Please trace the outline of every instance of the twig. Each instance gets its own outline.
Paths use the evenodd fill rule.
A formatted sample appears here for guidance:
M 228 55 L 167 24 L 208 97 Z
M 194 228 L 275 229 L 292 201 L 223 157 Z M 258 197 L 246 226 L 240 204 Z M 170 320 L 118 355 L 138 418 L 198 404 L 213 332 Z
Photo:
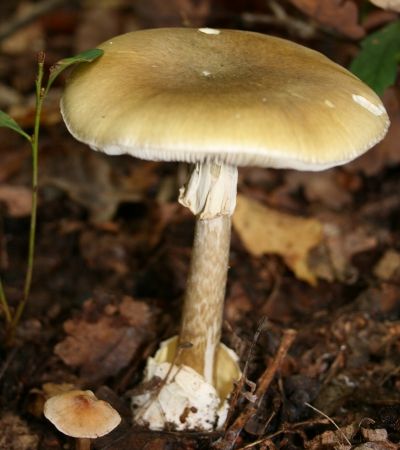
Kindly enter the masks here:
M 326 414 L 310 404 L 306 402 L 304 404 L 324 417 L 338 430 L 348 445 L 351 447 L 352 445 L 348 438 L 347 437 L 337 424 L 335 423 L 333 419 L 332 419 Z
M 243 13 L 241 16 L 243 22 L 247 24 L 260 24 L 277 26 L 281 27 L 285 27 L 290 31 L 294 33 L 302 39 L 309 39 L 314 37 L 316 33 L 316 29 L 313 25 L 288 15 L 283 7 L 277 1 L 270 1 L 269 5 L 272 11 L 273 15 L 253 13 Z
M 253 448 L 257 445 L 264 444 L 268 442 L 271 442 L 272 439 L 282 434 L 299 434 L 302 438 L 305 443 L 306 439 L 304 432 L 301 430 L 282 429 L 254 442 L 247 445 L 237 450 L 247 450 Z
M 344 365 L 344 360 L 347 349 L 345 345 L 342 345 L 339 350 L 324 379 L 322 384 L 325 385 L 329 384 L 330 382 L 334 377 L 337 373 L 340 368 Z
M 6 320 L 7 324 L 11 324 L 12 320 L 12 315 L 6 298 L 1 277 L 0 279 L 0 301 L 4 316 Z
M 258 325 L 252 341 L 249 348 L 248 353 L 242 373 L 240 380 L 238 381 L 232 394 L 228 416 L 225 423 L 225 430 L 228 428 L 230 421 L 232 415 L 238 400 L 240 393 L 241 393 L 246 382 L 249 364 L 252 358 L 255 346 L 258 341 L 260 335 L 265 325 L 267 320 L 266 316 L 263 316 L 260 321 Z
M 229 450 L 233 449 L 236 441 L 241 431 L 251 417 L 256 411 L 264 395 L 268 389 L 275 376 L 276 372 L 279 370 L 286 355 L 295 338 L 296 334 L 296 330 L 289 329 L 284 332 L 282 338 L 280 345 L 272 362 L 267 368 L 261 376 L 258 382 L 258 386 L 255 392 L 255 397 L 256 401 L 248 404 L 225 434 L 222 441 L 216 443 L 214 447 L 220 450 Z
M 7 357 L 2 366 L 0 370 L 0 380 L 2 379 L 12 361 L 16 354 L 18 350 L 18 347 L 14 347 L 10 352 Z
M 274 438 L 282 434 L 292 433 L 293 434 L 300 434 L 303 438 L 305 442 L 306 440 L 304 437 L 304 432 L 297 429 L 303 427 L 305 428 L 311 426 L 330 423 L 330 421 L 324 418 L 322 419 L 315 419 L 304 421 L 299 422 L 295 424 L 283 424 L 282 428 L 273 433 L 268 435 L 242 447 L 237 450 L 246 450 L 260 444 L 270 441 Z
M 21 17 L 16 17 L 0 27 L 0 41 L 1 41 L 8 37 L 23 27 L 29 24 L 38 18 L 67 2 L 67 0 L 45 0 L 33 5 L 29 12 Z

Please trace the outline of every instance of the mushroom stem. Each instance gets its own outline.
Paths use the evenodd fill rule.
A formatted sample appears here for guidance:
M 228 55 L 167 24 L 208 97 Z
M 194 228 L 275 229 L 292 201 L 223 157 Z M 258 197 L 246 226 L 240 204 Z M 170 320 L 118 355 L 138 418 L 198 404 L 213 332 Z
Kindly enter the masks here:
M 76 443 L 76 450 L 90 450 L 91 448 L 91 439 L 87 438 L 77 438 Z
M 183 312 L 178 344 L 191 343 L 192 347 L 183 349 L 178 357 L 178 363 L 189 366 L 204 376 L 207 382 L 214 385 L 214 362 L 216 349 L 220 340 L 229 256 L 231 225 L 231 215 L 235 207 L 237 178 L 237 171 L 236 167 L 206 163 L 196 166 L 187 184 L 181 191 L 180 202 L 191 209 L 197 216 L 191 263 L 184 301 Z
M 183 314 L 179 338 L 179 344 L 190 342 L 193 346 L 182 351 L 178 362 L 187 365 L 203 375 L 208 383 L 213 384 L 214 360 L 215 351 L 220 340 L 225 292 L 229 255 L 231 222 L 230 216 L 220 216 L 214 219 L 206 220 L 197 219 L 196 225 L 192 257 L 183 309 Z

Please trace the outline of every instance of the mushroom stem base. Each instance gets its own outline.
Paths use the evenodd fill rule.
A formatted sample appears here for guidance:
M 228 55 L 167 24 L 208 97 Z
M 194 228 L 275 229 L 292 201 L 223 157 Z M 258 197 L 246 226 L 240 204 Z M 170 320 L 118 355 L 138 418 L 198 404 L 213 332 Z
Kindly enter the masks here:
M 132 403 L 135 423 L 148 426 L 153 430 L 169 429 L 180 430 L 198 430 L 209 431 L 222 427 L 227 415 L 228 407 L 228 398 L 233 389 L 234 381 L 239 379 L 241 374 L 238 364 L 238 356 L 223 344 L 219 344 L 216 354 L 216 385 L 213 386 L 206 382 L 202 376 L 187 366 L 178 366 L 174 365 L 177 346 L 177 336 L 163 342 L 154 356 L 148 359 L 145 374 L 144 385 L 132 399 Z

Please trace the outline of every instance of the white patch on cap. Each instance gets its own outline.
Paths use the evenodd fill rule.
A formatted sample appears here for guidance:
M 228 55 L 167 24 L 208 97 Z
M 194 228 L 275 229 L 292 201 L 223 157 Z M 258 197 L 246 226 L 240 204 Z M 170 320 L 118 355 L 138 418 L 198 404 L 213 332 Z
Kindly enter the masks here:
M 203 70 L 202 73 L 202 75 L 206 76 L 204 77 L 209 77 L 211 74 L 212 73 L 206 70 Z
M 384 107 L 381 105 L 376 105 L 374 104 L 364 97 L 360 95 L 353 94 L 352 97 L 355 102 L 376 116 L 380 116 L 384 114 L 386 112 Z
M 331 108 L 334 108 L 335 106 L 331 101 L 326 99 L 324 102 L 325 105 Z
M 217 35 L 221 33 L 221 31 L 217 29 L 209 28 L 199 28 L 198 31 L 203 33 L 213 35 Z

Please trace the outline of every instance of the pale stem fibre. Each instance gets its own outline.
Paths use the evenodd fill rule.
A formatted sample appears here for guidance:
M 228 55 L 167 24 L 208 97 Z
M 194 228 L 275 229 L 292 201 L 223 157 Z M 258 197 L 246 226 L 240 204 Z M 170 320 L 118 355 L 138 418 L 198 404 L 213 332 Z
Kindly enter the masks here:
M 237 167 L 207 163 L 196 165 L 186 186 L 181 189 L 179 201 L 193 211 L 197 217 L 190 269 L 184 301 L 183 313 L 179 338 L 179 344 L 190 342 L 193 346 L 180 352 L 178 363 L 187 365 L 202 375 L 208 383 L 214 384 L 214 362 L 216 349 L 220 340 L 229 255 L 231 224 L 231 217 L 236 203 Z

